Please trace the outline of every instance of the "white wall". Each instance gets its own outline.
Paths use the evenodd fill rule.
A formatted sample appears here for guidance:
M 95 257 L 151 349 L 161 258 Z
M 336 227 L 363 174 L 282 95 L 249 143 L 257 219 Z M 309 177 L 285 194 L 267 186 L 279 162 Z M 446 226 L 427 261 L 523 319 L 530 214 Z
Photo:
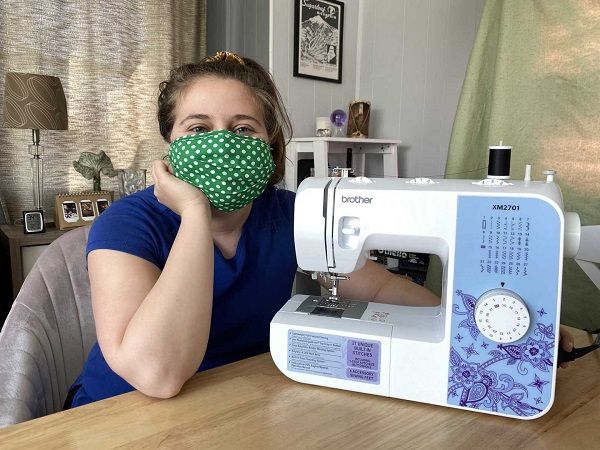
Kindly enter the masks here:
M 294 127 L 294 137 L 313 136 L 314 117 L 329 114 L 335 107 L 347 110 L 349 102 L 355 99 L 370 100 L 372 104 L 370 137 L 401 139 L 406 146 L 399 156 L 401 176 L 443 175 L 454 116 L 466 68 L 485 0 L 345 0 L 343 67 L 343 84 L 338 84 L 293 77 L 293 38 L 294 0 L 271 0 L 272 15 L 271 52 L 271 70 L 290 113 Z
M 393 137 L 402 139 L 406 146 L 400 155 L 401 176 L 443 176 L 452 126 L 467 64 L 483 8 L 484 0 L 376 0 L 362 2 L 361 9 L 363 19 L 359 53 L 361 57 L 358 70 L 358 97 L 372 100 L 371 133 L 378 137 Z

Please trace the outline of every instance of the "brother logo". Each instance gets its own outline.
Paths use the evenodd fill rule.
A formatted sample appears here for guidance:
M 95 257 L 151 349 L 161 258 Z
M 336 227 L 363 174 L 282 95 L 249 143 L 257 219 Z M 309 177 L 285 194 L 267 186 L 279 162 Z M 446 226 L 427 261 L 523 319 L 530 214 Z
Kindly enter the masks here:
M 363 197 L 358 195 L 356 196 L 351 196 L 349 197 L 342 195 L 342 203 L 359 203 L 370 204 L 372 200 L 372 197 Z

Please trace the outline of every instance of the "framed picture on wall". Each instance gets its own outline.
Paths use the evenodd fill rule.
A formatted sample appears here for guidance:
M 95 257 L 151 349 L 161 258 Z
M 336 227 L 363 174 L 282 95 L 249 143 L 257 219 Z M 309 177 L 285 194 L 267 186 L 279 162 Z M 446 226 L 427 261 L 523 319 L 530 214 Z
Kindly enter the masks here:
M 342 83 L 342 70 L 344 7 L 342 2 L 334 0 L 295 0 L 294 47 L 294 63 L 293 72 L 294 76 L 309 78 L 338 83 Z

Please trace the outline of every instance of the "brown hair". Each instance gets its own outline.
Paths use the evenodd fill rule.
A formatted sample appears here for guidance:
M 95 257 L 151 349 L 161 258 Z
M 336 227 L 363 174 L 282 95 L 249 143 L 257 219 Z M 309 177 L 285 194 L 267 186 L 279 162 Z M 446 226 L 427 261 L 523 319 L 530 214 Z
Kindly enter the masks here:
M 249 87 L 259 102 L 262 112 L 272 150 L 272 154 L 276 167 L 268 185 L 274 185 L 283 179 L 285 168 L 285 158 L 286 136 L 291 137 L 292 133 L 292 126 L 280 95 L 270 74 L 259 64 L 252 59 L 243 57 L 227 52 L 218 52 L 215 56 L 205 57 L 199 63 L 185 64 L 171 71 L 169 79 L 160 83 L 159 87 L 158 106 L 157 114 L 161 134 L 168 143 L 174 124 L 175 116 L 174 111 L 181 94 L 194 80 L 206 76 L 237 80 Z

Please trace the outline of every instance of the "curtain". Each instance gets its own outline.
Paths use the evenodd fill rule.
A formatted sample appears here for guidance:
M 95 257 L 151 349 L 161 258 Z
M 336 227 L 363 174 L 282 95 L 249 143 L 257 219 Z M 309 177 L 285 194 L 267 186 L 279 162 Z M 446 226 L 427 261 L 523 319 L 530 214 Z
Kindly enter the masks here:
M 7 71 L 37 73 L 60 77 L 67 98 L 69 131 L 41 131 L 41 145 L 45 148 L 44 198 L 47 214 L 52 217 L 54 198 L 57 193 L 92 189 L 92 182 L 74 170 L 72 162 L 84 151 L 97 153 L 102 150 L 110 157 L 116 169 L 132 167 L 149 169 L 152 161 L 166 154 L 166 145 L 159 134 L 156 116 L 156 102 L 159 83 L 168 77 L 169 70 L 182 63 L 196 61 L 205 54 L 205 0 L 168 1 L 106 0 L 89 2 L 85 0 L 40 0 L 36 1 L 0 0 L 0 96 L 4 97 L 4 75 Z M 0 190 L 5 198 L 12 221 L 20 216 L 21 210 L 32 209 L 32 181 L 27 147 L 31 142 L 31 130 L 0 129 Z M 102 176 L 102 189 L 117 191 L 117 179 Z
M 468 67 L 452 132 L 446 171 L 448 178 L 482 178 L 487 174 L 488 145 L 512 145 L 511 178 L 522 179 L 526 162 L 533 164 L 533 178 L 541 181 L 543 169 L 557 170 L 556 180 L 563 192 L 565 210 L 579 213 L 583 225 L 600 224 L 600 3 L 596 0 L 487 0 Z M 600 293 L 573 260 L 564 260 L 562 322 L 579 328 L 600 329 Z

